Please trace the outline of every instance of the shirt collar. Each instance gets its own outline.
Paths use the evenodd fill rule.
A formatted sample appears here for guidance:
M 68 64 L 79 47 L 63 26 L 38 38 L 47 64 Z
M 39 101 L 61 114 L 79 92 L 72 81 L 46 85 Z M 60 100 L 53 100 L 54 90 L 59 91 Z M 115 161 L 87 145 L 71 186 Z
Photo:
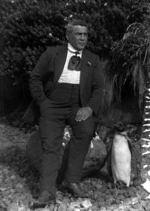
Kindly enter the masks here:
M 74 48 L 69 42 L 68 45 L 68 49 L 72 52 L 76 52 L 77 51 L 81 54 L 82 54 L 82 50 L 79 51 Z

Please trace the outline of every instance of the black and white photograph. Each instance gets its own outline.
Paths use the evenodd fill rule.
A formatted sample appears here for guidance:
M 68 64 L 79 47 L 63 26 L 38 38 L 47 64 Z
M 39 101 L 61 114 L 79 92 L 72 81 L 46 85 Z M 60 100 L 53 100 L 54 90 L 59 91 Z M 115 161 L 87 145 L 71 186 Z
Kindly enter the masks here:
M 4 0 L 0 0 L 0 211 L 150 211 L 150 206 L 150 0 L 144 0 Z

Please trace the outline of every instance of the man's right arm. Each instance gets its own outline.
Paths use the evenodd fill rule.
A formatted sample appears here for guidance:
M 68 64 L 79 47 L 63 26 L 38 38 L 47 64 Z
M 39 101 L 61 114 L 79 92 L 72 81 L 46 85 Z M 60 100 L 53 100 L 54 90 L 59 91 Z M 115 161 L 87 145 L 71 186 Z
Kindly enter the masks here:
M 41 104 L 46 98 L 46 94 L 45 96 L 43 85 L 44 81 L 44 76 L 45 76 L 48 69 L 49 64 L 50 60 L 49 52 L 47 49 L 41 56 L 38 61 L 34 69 L 31 74 L 29 81 L 29 86 L 31 94 L 33 98 L 36 102 L 37 104 Z

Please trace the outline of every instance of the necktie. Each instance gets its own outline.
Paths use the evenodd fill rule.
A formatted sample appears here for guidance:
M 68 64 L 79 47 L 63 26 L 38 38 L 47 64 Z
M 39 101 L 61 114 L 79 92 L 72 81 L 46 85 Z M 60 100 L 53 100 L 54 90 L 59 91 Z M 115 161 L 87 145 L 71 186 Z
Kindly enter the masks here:
M 79 54 L 81 54 L 77 51 L 72 53 L 76 54 L 74 55 L 70 58 L 68 65 L 68 69 L 70 70 L 73 70 L 80 71 L 80 67 L 81 59 L 78 55 Z

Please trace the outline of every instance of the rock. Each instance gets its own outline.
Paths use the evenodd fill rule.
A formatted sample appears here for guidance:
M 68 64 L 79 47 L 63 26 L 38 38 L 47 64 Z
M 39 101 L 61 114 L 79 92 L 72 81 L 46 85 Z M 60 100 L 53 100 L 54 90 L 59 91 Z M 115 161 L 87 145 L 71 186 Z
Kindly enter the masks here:
M 105 207 L 101 206 L 99 210 L 100 211 L 107 211 L 107 209 Z
M 7 211 L 7 209 L 0 206 L 0 211 Z
M 142 185 L 145 190 L 149 193 L 150 193 L 150 183 L 149 179 L 146 179 L 146 180 Z
M 87 176 L 97 171 L 98 171 L 104 166 L 106 157 L 107 154 L 105 145 L 102 140 L 101 140 L 97 137 L 95 137 L 91 142 L 91 144 L 84 163 L 84 166 L 82 174 L 83 177 Z M 39 130 L 38 130 L 33 133 L 28 141 L 26 148 L 26 154 L 30 161 L 33 166 L 40 172 L 41 165 L 41 161 L 42 149 L 39 134 Z M 69 141 L 68 140 L 67 144 L 65 143 L 65 147 L 62 146 L 62 153 L 61 157 L 62 163 L 58 176 L 58 183 L 62 181 L 62 174 L 63 176 L 66 168 L 66 162 L 68 158 Z M 64 140 L 65 142 L 66 142 L 66 140 Z
M 105 145 L 102 140 L 97 137 L 96 137 L 92 139 L 87 155 L 85 159 L 83 171 L 82 175 L 84 176 L 82 177 L 92 174 L 94 172 L 98 171 L 104 166 L 107 154 L 107 153 Z
M 7 211 L 18 211 L 19 207 L 20 207 L 18 203 L 16 202 L 12 202 L 14 203 L 9 204 L 8 208 L 7 206 Z
M 137 201 L 139 201 L 137 197 L 133 197 L 131 201 L 131 202 L 133 205 L 137 203 L 139 202 Z
M 67 209 L 67 205 L 63 203 L 61 203 L 58 208 L 58 211 L 66 211 Z
M 85 200 L 80 203 L 81 207 L 86 208 L 84 209 L 88 209 L 93 206 L 92 205 L 92 204 L 90 200 L 88 199 L 86 200 Z
M 81 202 L 76 201 L 78 202 L 71 202 L 68 208 L 68 211 L 80 211 L 81 210 L 80 203 Z
M 70 203 L 68 208 L 67 211 L 79 211 L 77 210 L 81 211 L 84 210 L 82 211 L 88 210 L 88 211 L 92 210 L 93 206 L 92 208 L 92 204 L 90 200 L 88 199 L 81 201 L 79 199 L 78 201 L 74 201 Z

